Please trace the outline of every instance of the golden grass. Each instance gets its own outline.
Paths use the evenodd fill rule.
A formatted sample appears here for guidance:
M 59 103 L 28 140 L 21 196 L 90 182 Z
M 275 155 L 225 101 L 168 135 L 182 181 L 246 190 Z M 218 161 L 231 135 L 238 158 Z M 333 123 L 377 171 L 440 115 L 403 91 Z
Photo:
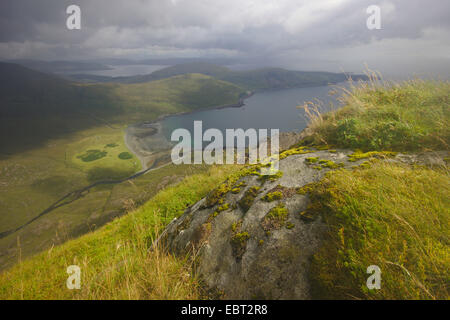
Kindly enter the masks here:
M 313 276 L 315 280 L 316 295 L 322 298 L 367 299 L 449 299 L 450 269 L 450 184 L 448 169 L 434 170 L 386 163 L 381 160 L 367 169 L 339 170 L 331 173 L 312 191 L 312 199 L 319 207 L 329 228 L 324 245 L 314 259 Z M 366 270 L 371 264 L 381 267 L 381 290 L 368 290 L 366 286 L 367 275 Z
M 415 79 L 397 83 L 384 81 L 379 74 L 373 71 L 367 71 L 369 81 L 360 81 L 356 83 L 349 80 L 349 87 L 335 87 L 332 93 L 336 94 L 340 93 L 338 100 L 343 106 L 342 108 L 323 114 L 323 106 L 318 102 L 308 102 L 298 108 L 304 108 L 306 116 L 310 119 L 309 129 L 313 132 L 313 137 L 309 139 L 316 144 L 326 144 L 346 148 L 359 148 L 366 151 L 377 150 L 411 151 L 424 150 L 448 150 L 450 143 L 450 129 L 448 125 L 450 118 L 450 81 L 427 81 Z

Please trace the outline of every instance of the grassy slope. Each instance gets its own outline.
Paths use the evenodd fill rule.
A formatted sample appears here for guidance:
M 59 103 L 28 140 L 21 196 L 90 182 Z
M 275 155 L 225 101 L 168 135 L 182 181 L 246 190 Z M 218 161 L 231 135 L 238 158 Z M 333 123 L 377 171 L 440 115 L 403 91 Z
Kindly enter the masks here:
M 316 296 L 321 298 L 406 299 L 449 299 L 450 258 L 450 200 L 449 170 L 445 167 L 435 169 L 379 163 L 354 170 L 339 170 L 331 173 L 316 187 L 311 195 L 317 209 L 324 217 L 329 229 L 323 248 L 314 258 L 313 277 L 315 281 Z M 341 147 L 360 148 L 366 150 L 423 151 L 436 150 L 448 150 L 450 140 L 448 124 L 450 120 L 450 84 L 446 82 L 433 82 L 411 81 L 393 86 L 381 86 L 373 83 L 355 88 L 342 97 L 347 106 L 322 118 L 316 116 L 313 127 L 315 142 L 324 142 Z M 368 290 L 365 284 L 368 276 L 365 271 L 369 265 L 379 265 L 382 273 L 381 290 Z
M 374 79 L 373 81 L 354 86 L 342 96 L 341 100 L 345 106 L 341 109 L 313 119 L 314 139 L 317 144 L 323 142 L 347 148 L 359 148 L 365 151 L 372 150 L 392 150 L 401 151 L 434 150 L 444 150 L 449 148 L 450 134 L 449 122 L 450 118 L 450 86 L 448 82 L 440 82 L 415 80 L 393 85 L 377 83 Z
M 10 270 L 0 275 L 0 299 L 65 299 L 69 298 L 82 299 L 175 299 L 198 298 L 199 293 L 195 279 L 191 278 L 190 271 L 181 259 L 168 256 L 158 251 L 149 251 L 153 239 L 161 226 L 182 213 L 186 207 L 198 201 L 221 182 L 226 175 L 236 170 L 236 166 L 221 166 L 220 168 L 210 167 L 207 173 L 190 176 L 178 185 L 165 189 L 137 210 L 108 224 L 97 231 L 44 252 L 33 258 L 17 265 Z M 82 291 L 66 289 L 66 267 L 73 264 L 79 265 L 82 270 Z
M 325 179 L 313 192 L 314 201 L 322 205 L 321 210 L 330 229 L 324 245 L 319 253 L 315 256 L 313 273 L 316 280 L 316 297 L 346 299 L 356 298 L 369 299 L 449 299 L 450 261 L 450 199 L 450 183 L 448 171 L 443 171 L 378 163 L 369 168 L 350 171 L 338 170 Z M 369 265 L 378 265 L 381 269 L 381 290 L 368 290 L 366 286 L 367 275 L 366 270 Z
M 244 89 L 227 82 L 218 80 L 202 74 L 187 74 L 175 76 L 167 79 L 143 83 L 129 84 L 119 84 L 115 85 L 115 91 L 119 98 L 123 101 L 123 105 L 126 111 L 133 119 L 142 121 L 142 117 L 148 120 L 154 119 L 162 114 L 192 111 L 198 109 L 237 103 Z

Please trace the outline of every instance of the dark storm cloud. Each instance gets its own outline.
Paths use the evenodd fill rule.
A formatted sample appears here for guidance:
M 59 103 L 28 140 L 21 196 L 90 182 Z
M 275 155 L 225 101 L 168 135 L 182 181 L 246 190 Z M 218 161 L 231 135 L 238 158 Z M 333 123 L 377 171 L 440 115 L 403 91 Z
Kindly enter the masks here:
M 253 62 L 289 65 L 299 68 L 318 67 L 322 69 L 351 68 L 361 69 L 361 63 L 383 64 L 382 69 L 388 69 L 396 65 L 395 59 L 412 51 L 421 54 L 413 59 L 401 59 L 418 65 L 418 70 L 427 69 L 429 64 L 449 63 L 450 0 L 425 1 L 421 0 L 260 0 L 146 0 L 125 1 L 111 0 L 3 0 L 0 4 L 0 58 L 79 59 L 104 57 L 147 58 L 163 56 L 220 56 L 233 57 Z M 71 4 L 80 5 L 82 12 L 82 30 L 70 31 L 65 28 L 66 7 Z M 382 30 L 368 30 L 366 26 L 366 7 L 375 4 L 382 8 Z M 428 46 L 430 50 L 424 50 L 424 46 Z

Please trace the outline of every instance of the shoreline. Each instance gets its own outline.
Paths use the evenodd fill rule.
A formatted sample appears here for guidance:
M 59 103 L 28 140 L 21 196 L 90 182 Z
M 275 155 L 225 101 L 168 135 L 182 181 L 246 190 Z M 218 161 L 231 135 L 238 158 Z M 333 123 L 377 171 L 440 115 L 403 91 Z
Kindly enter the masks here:
M 258 93 L 287 90 L 299 88 L 306 88 L 325 87 L 335 86 L 343 82 L 339 82 L 335 83 L 330 83 L 322 85 L 318 85 L 299 87 L 295 87 L 261 90 L 247 91 L 245 96 L 241 98 L 235 103 L 210 107 L 206 107 L 193 110 L 166 114 L 162 114 L 153 120 L 147 121 L 143 121 L 128 125 L 125 131 L 125 143 L 127 147 L 140 161 L 143 170 L 147 168 L 146 162 L 148 162 L 153 155 L 159 152 L 156 150 L 149 151 L 137 145 L 140 143 L 133 144 L 131 141 L 136 136 L 131 134 L 129 129 L 134 127 L 140 129 L 145 130 L 145 128 L 153 128 L 158 131 L 151 135 L 162 135 L 162 130 L 161 121 L 167 118 L 174 116 L 186 115 L 209 110 L 220 110 L 230 108 L 240 108 L 245 106 L 245 101 L 254 95 Z M 164 138 L 166 144 L 171 142 Z M 148 155 L 142 155 L 142 153 L 151 153 Z
M 149 136 L 156 136 L 162 137 L 166 140 L 162 135 L 162 126 L 161 121 L 171 116 L 185 115 L 208 110 L 219 110 L 229 108 L 240 108 L 245 106 L 245 100 L 249 98 L 256 93 L 249 91 L 245 97 L 239 99 L 237 103 L 222 105 L 218 106 L 201 108 L 194 110 L 169 114 L 163 114 L 159 116 L 153 121 L 143 121 L 128 125 L 126 129 L 125 128 L 124 141 L 126 146 L 138 159 L 141 163 L 142 170 L 146 170 L 148 167 L 147 163 L 149 162 L 154 155 L 158 150 L 148 151 L 143 148 L 139 147 L 139 143 L 133 143 L 132 139 L 139 139 L 135 135 L 130 133 L 130 129 L 135 128 L 144 130 L 146 129 L 156 129 L 156 132 L 150 134 Z M 144 155 L 143 153 L 149 153 L 148 155 Z M 167 143 L 171 143 L 168 140 Z

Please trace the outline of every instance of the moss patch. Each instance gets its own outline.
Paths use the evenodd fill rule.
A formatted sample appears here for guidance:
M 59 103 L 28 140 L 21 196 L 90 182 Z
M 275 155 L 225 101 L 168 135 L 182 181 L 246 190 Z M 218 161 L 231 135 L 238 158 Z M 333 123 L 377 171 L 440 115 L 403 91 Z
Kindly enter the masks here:
M 254 186 L 252 187 L 250 187 L 244 194 L 244 195 L 238 202 L 239 205 L 244 212 L 245 213 L 248 211 L 253 204 L 254 200 L 258 194 L 260 187 Z
M 301 146 L 299 147 L 290 149 L 283 152 L 279 155 L 279 159 L 281 160 L 286 158 L 287 157 L 292 155 L 305 154 L 312 152 L 311 150 L 306 149 L 306 147 L 305 146 Z
M 313 191 L 314 185 L 314 183 L 310 184 L 308 184 L 302 187 L 297 188 L 296 192 L 301 195 L 305 195 Z
M 239 261 L 241 260 L 243 255 L 245 252 L 247 244 L 247 242 L 250 238 L 249 232 L 245 231 L 241 231 L 242 224 L 242 220 L 239 221 L 232 224 L 231 230 L 232 232 L 231 243 L 233 254 L 238 262 Z
M 341 168 L 345 165 L 342 163 L 335 163 L 334 161 L 328 160 L 320 160 L 319 163 L 320 163 L 322 168 L 335 169 Z
M 305 159 L 305 161 L 307 164 L 311 164 L 315 163 L 319 161 L 319 158 L 317 157 L 309 157 Z
M 270 192 L 268 193 L 263 197 L 262 198 L 263 201 L 270 202 L 277 200 L 280 200 L 284 197 L 283 196 L 282 192 L 278 191 L 273 191 L 275 192 Z
M 284 226 L 286 221 L 288 217 L 288 211 L 283 203 L 280 203 L 269 211 L 264 218 L 262 224 L 263 230 L 267 231 L 275 229 L 279 229 Z
M 386 151 L 376 151 L 366 152 L 364 153 L 360 151 L 357 151 L 352 154 L 348 156 L 350 162 L 355 162 L 362 159 L 377 158 L 382 159 L 395 157 L 397 154 L 396 152 Z
M 231 189 L 231 193 L 236 194 L 240 193 L 241 189 L 238 187 Z

